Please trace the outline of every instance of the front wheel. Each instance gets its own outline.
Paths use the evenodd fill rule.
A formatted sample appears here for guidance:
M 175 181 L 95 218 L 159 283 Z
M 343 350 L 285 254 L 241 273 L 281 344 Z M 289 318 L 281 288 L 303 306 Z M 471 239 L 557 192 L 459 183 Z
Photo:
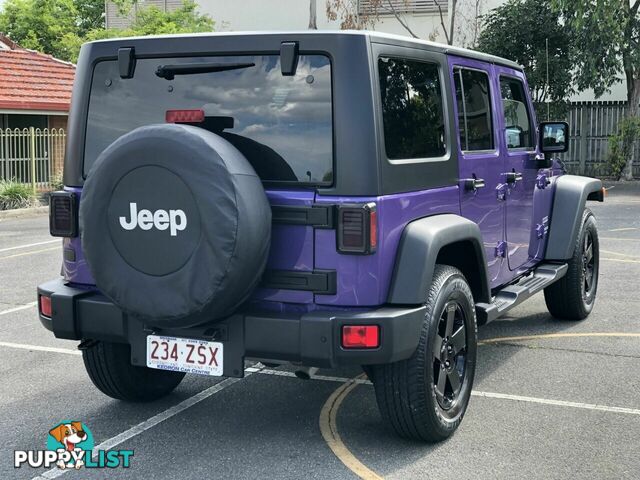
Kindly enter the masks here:
M 465 277 L 457 268 L 438 264 L 434 271 L 433 281 L 429 290 L 424 320 L 417 350 L 409 359 L 390 364 L 373 366 L 373 380 L 378 405 L 382 416 L 397 434 L 406 438 L 430 442 L 442 441 L 451 436 L 460 424 L 468 406 L 475 372 L 477 340 L 476 318 L 473 297 Z
M 175 389 L 183 379 L 185 373 L 161 370 L 157 370 L 132 365 L 130 361 L 130 346 L 126 344 L 98 341 L 82 351 L 85 368 L 91 380 L 100 391 L 114 399 L 137 402 L 147 402 L 156 400 L 165 396 Z
M 588 208 L 584 210 L 582 224 L 577 237 L 573 255 L 568 264 L 567 274 L 562 278 L 544 290 L 546 306 L 553 317 L 564 320 L 583 320 L 589 315 L 593 308 L 597 294 L 599 266 L 599 242 L 597 228 L 594 216 Z

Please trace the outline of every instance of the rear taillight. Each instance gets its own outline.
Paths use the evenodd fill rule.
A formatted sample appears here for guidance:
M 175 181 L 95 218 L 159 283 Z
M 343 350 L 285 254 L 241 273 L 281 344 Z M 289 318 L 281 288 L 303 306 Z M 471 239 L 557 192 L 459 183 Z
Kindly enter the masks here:
M 346 325 L 342 327 L 342 339 L 341 343 L 343 348 L 347 349 L 354 348 L 378 348 L 380 345 L 380 327 L 377 325 Z
M 51 318 L 52 314 L 51 297 L 43 295 L 39 295 L 39 308 L 41 315 Z
M 185 109 L 181 110 L 167 110 L 165 116 L 166 123 L 200 123 L 204 122 L 205 118 L 205 114 L 204 110 L 200 109 Z
M 72 192 L 59 191 L 50 193 L 50 235 L 60 237 L 73 237 L 77 236 L 78 230 L 77 195 Z
M 377 215 L 375 202 L 362 205 L 339 205 L 338 210 L 337 248 L 340 252 L 356 254 L 371 254 L 375 252 L 377 247 Z

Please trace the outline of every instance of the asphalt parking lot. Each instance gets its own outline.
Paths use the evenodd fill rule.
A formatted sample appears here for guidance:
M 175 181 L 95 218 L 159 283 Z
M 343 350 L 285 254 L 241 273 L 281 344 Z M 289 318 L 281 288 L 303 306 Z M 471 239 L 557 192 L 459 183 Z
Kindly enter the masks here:
M 600 229 L 601 265 L 598 299 L 592 315 L 583 322 L 559 322 L 549 317 L 541 293 L 513 311 L 510 315 L 480 329 L 478 367 L 472 401 L 462 426 L 450 441 L 434 446 L 400 440 L 382 426 L 371 387 L 365 380 L 344 384 L 361 371 L 321 371 L 319 378 L 306 381 L 295 378 L 288 369 L 254 371 L 240 381 L 189 376 L 171 396 L 151 404 L 124 404 L 105 397 L 94 388 L 86 374 L 74 342 L 57 340 L 39 324 L 34 301 L 36 284 L 54 278 L 60 270 L 60 242 L 48 236 L 48 218 L 44 215 L 0 220 L 0 432 L 0 478 L 50 478 L 62 472 L 13 466 L 13 450 L 44 449 L 48 430 L 64 419 L 79 419 L 89 426 L 100 449 L 121 448 L 135 451 L 130 469 L 66 471 L 62 478 L 240 478 L 333 479 L 352 478 L 425 479 L 448 478 L 465 479 L 540 478 L 637 479 L 640 475 L 640 274 L 640 184 L 628 184 L 614 187 L 605 204 L 591 204 Z

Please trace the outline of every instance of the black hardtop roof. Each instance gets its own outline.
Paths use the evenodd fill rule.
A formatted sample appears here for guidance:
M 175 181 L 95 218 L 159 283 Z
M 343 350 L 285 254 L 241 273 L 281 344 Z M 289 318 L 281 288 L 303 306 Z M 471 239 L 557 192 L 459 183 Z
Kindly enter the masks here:
M 282 37 L 323 36 L 349 36 L 366 37 L 370 42 L 424 49 L 425 50 L 454 55 L 505 66 L 516 69 L 522 70 L 522 66 L 515 62 L 504 58 L 468 49 L 404 36 L 365 30 L 307 30 L 293 31 L 249 31 L 227 32 L 211 32 L 187 34 L 156 35 L 140 37 L 132 37 L 108 39 L 91 42 L 93 44 L 114 44 L 168 41 L 174 39 L 230 37 L 242 38 L 253 37 Z

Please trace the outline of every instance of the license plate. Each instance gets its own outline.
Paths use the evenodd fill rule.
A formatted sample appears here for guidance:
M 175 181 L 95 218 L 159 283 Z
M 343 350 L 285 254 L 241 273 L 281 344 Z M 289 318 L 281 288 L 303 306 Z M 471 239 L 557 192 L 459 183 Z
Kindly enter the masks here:
M 218 342 L 164 336 L 148 335 L 147 340 L 147 367 L 151 368 L 214 376 L 223 376 L 223 344 Z

